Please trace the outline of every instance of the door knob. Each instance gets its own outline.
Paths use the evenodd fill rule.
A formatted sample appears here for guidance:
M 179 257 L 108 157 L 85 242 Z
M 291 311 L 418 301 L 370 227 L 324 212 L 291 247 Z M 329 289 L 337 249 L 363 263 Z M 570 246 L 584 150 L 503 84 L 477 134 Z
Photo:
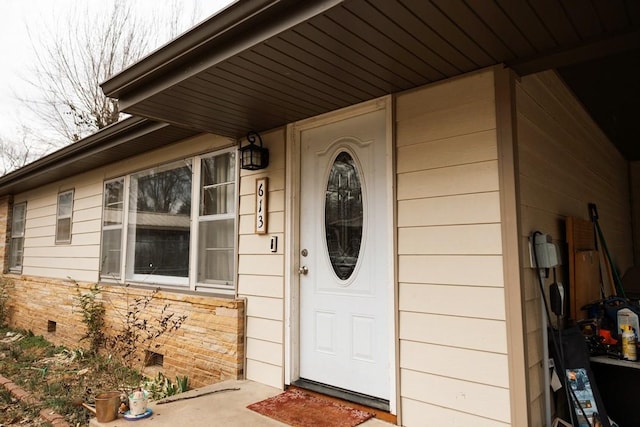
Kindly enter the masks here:
M 306 275 L 308 272 L 308 267 L 306 266 L 301 266 L 298 271 L 300 275 Z

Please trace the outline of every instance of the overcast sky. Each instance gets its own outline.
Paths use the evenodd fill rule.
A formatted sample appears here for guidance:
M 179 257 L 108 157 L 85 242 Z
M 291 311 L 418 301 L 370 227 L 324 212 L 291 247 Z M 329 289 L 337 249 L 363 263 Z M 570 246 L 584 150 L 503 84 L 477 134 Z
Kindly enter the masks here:
M 56 24 L 64 22 L 64 19 L 78 7 L 88 7 L 90 15 L 102 13 L 113 4 L 113 0 L 0 0 L 0 137 L 9 139 L 19 131 L 20 124 L 30 120 L 31 113 L 15 96 L 27 96 L 31 88 L 25 83 L 25 79 L 33 68 L 35 57 L 33 44 L 28 31 L 35 32 L 44 28 L 53 28 Z M 234 0 L 181 0 L 186 13 L 193 15 L 194 10 L 199 22 L 217 12 Z M 136 14 L 143 15 L 153 10 L 158 13 L 169 11 L 175 0 L 129 0 Z

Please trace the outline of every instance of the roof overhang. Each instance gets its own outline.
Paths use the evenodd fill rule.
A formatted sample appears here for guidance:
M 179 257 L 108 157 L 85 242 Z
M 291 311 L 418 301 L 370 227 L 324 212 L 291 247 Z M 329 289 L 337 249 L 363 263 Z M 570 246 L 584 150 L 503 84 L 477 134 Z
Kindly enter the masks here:
M 22 192 L 82 173 L 133 156 L 176 142 L 200 133 L 193 130 L 180 128 L 164 123 L 153 122 L 143 118 L 131 117 L 107 127 L 92 135 L 65 147 L 26 166 L 0 177 L 0 196 Z
M 640 8 L 635 1 L 598 2 L 578 5 L 572 0 L 515 2 L 502 0 L 474 2 L 454 0 L 408 1 L 402 0 L 251 0 L 237 2 L 101 85 L 106 95 L 118 98 L 121 108 L 128 113 L 237 139 L 250 130 L 262 131 L 387 94 L 401 91 L 501 63 L 511 66 L 521 75 L 601 59 L 613 53 L 639 56 L 640 50 Z

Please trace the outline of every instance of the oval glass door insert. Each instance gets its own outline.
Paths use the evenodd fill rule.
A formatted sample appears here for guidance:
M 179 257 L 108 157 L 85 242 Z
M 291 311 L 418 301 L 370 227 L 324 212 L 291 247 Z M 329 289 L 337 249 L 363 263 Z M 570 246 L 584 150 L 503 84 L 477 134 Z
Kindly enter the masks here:
M 352 275 L 357 263 L 361 247 L 363 231 L 363 201 L 361 180 L 353 157 L 348 153 L 343 151 L 336 158 L 329 173 L 325 198 L 325 232 L 327 249 L 333 270 L 339 279 L 346 280 Z

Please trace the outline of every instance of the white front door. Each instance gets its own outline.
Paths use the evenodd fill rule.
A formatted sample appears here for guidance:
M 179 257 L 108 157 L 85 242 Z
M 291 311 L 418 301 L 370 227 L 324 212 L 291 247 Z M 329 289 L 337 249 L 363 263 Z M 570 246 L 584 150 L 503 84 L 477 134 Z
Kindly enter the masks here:
M 393 285 L 389 272 L 393 253 L 389 230 L 389 187 L 387 169 L 386 110 L 378 110 L 300 131 L 301 176 L 300 197 L 300 322 L 300 378 L 386 400 L 390 399 L 389 335 Z

